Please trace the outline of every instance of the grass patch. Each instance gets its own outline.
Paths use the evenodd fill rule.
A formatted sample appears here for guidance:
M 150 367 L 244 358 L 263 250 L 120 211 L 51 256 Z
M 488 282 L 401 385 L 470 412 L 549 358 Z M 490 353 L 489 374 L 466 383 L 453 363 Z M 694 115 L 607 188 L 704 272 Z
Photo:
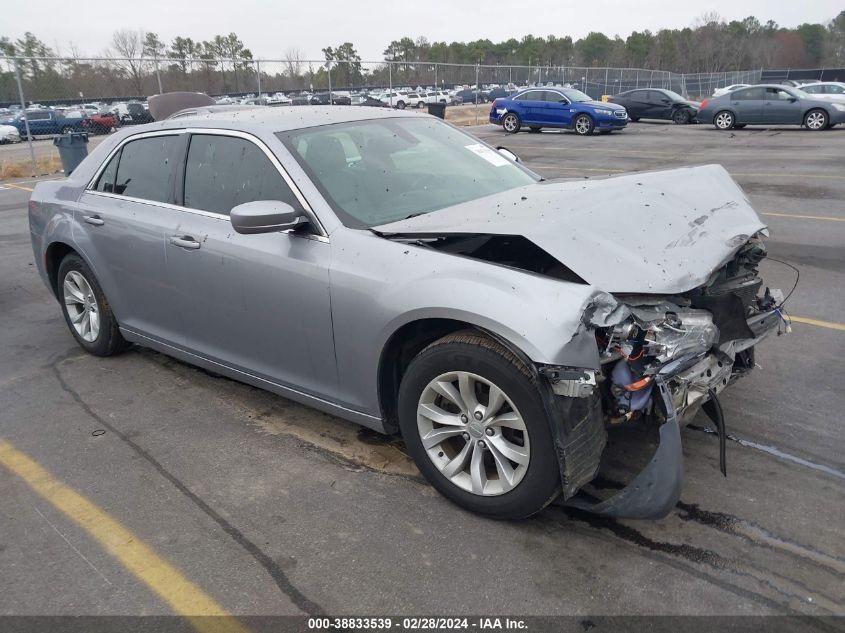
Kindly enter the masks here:
M 54 174 L 62 171 L 62 166 L 61 161 L 58 156 L 48 156 L 44 157 L 36 158 L 34 173 L 31 159 L 8 161 L 0 161 L 0 180 L 48 175 Z

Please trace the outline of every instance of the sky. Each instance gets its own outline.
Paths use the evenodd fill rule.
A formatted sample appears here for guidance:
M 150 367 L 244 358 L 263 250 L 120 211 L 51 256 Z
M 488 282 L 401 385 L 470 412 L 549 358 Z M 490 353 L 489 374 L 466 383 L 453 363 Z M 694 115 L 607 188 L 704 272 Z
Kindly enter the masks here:
M 467 41 L 486 38 L 496 42 L 528 34 L 582 37 L 593 30 L 625 38 L 631 31 L 690 27 L 706 11 L 715 11 L 728 21 L 753 15 L 763 23 L 770 19 L 782 26 L 793 27 L 805 22 L 827 22 L 845 8 L 841 0 L 813 0 L 806 2 L 759 0 L 710 0 L 706 3 L 668 3 L 664 0 L 604 0 L 591 10 L 575 9 L 578 4 L 557 0 L 531 0 L 525 3 L 501 0 L 474 1 L 470 0 L 317 0 L 310 2 L 283 0 L 205 0 L 201 3 L 169 0 L 146 0 L 140 3 L 105 3 L 98 10 L 96 3 L 75 4 L 66 0 L 41 0 L 38 4 L 39 19 L 34 21 L 30 2 L 7 2 L 3 8 L 0 35 L 16 39 L 29 29 L 57 52 L 70 55 L 72 42 L 80 53 L 94 56 L 107 50 L 113 31 L 124 27 L 156 32 L 168 44 L 177 34 L 199 40 L 234 31 L 257 58 L 282 59 L 289 48 L 299 48 L 305 59 L 323 59 L 321 49 L 351 40 L 363 60 L 380 61 L 389 42 L 402 36 L 427 37 L 429 41 Z

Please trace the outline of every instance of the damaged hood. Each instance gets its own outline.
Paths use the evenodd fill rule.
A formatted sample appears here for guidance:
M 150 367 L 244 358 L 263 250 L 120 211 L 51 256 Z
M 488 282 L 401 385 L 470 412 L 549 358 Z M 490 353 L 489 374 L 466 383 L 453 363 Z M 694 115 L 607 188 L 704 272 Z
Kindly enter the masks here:
M 417 237 L 470 234 L 519 235 L 533 242 L 589 283 L 607 292 L 671 294 L 685 292 L 704 284 L 713 272 L 727 262 L 749 238 L 765 228 L 743 192 L 724 168 L 717 164 L 580 181 L 548 181 L 531 185 L 374 228 L 378 233 Z

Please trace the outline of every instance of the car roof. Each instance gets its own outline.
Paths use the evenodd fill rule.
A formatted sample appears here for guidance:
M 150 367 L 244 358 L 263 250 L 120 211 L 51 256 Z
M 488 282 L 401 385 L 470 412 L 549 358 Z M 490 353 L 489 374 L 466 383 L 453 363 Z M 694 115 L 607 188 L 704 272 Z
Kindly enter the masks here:
M 187 120 L 193 126 L 248 131 L 260 134 L 273 133 L 332 124 L 360 121 L 370 119 L 416 117 L 429 115 L 402 111 L 354 108 L 342 106 L 327 106 L 301 106 L 288 108 L 250 107 L 234 110 L 206 112 L 199 112 L 194 116 L 171 120 L 167 119 L 144 127 L 148 129 L 168 129 L 184 127 Z

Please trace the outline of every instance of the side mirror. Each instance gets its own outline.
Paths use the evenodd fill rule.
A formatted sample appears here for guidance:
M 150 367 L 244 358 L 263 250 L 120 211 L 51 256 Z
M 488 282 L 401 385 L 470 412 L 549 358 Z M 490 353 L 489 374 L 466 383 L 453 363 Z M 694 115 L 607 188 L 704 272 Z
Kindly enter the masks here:
M 521 161 L 519 157 L 514 153 L 508 149 L 502 146 L 497 146 L 496 149 L 499 153 L 515 163 L 520 163 Z
M 307 218 L 299 211 L 295 210 L 291 205 L 280 201 L 266 200 L 268 201 L 254 201 L 238 205 L 230 211 L 230 221 L 236 232 L 243 234 L 252 234 L 278 232 L 293 229 L 308 222 Z
M 794 96 L 790 96 L 788 100 L 788 101 L 793 103 L 797 101 L 798 100 L 797 97 Z

